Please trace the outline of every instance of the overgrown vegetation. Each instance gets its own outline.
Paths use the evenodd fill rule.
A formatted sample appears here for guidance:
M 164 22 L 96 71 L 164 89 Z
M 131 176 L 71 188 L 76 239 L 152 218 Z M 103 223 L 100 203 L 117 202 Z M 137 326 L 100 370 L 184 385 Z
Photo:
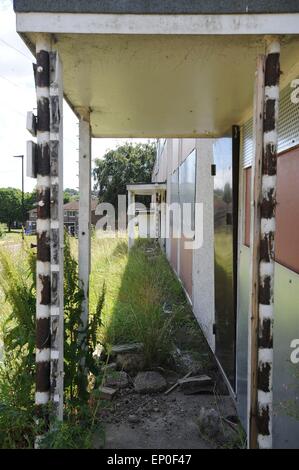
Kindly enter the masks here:
M 65 366 L 65 393 L 64 422 L 54 424 L 40 445 L 46 448 L 88 448 L 93 446 L 94 435 L 98 435 L 97 442 L 103 439 L 103 430 L 99 421 L 99 408 L 106 405 L 99 398 L 98 385 L 104 383 L 102 364 L 95 360 L 93 353 L 99 343 L 104 345 L 109 357 L 110 345 L 126 342 L 143 342 L 145 368 L 160 366 L 167 362 L 173 349 L 173 339 L 177 338 L 183 345 L 184 338 L 179 339 L 178 330 L 182 330 L 199 345 L 201 338 L 195 330 L 194 320 L 180 284 L 176 279 L 158 245 L 148 240 L 138 240 L 128 253 L 126 239 L 93 238 L 92 249 L 92 268 L 90 292 L 90 322 L 85 332 L 81 322 L 81 310 L 82 292 L 78 284 L 78 269 L 75 253 L 78 241 L 65 237 L 65 340 L 64 344 Z M 1 329 L 5 352 L 0 367 L 0 393 L 1 397 L 0 430 L 0 447 L 32 447 L 38 431 L 34 419 L 34 378 L 35 318 L 35 256 L 32 250 L 14 250 L 2 249 L 0 255 L 0 299 L 2 306 Z M 82 332 L 87 333 L 86 346 L 82 349 Z M 85 367 L 91 380 L 86 383 L 86 375 L 82 372 Z
M 0 239 L 4 236 L 5 232 L 5 227 L 6 229 L 5 225 L 0 223 Z
M 0 254 L 1 271 L 0 278 L 0 283 L 6 302 L 2 304 L 2 311 L 1 326 L 3 349 L 3 362 L 0 366 L 0 394 L 1 398 L 0 427 L 0 447 L 4 448 L 25 447 L 32 447 L 33 443 L 34 429 L 35 424 L 33 418 L 34 396 L 34 377 L 35 317 L 34 276 L 31 269 L 33 256 L 30 252 L 25 254 L 20 252 L 17 254 L 2 250 Z
M 144 346 L 144 354 L 147 367 L 163 364 L 167 358 L 172 347 L 172 341 L 173 331 L 176 325 L 175 318 L 180 315 L 182 308 L 186 313 L 189 309 L 181 287 L 171 270 L 159 247 L 153 245 L 153 242 L 143 239 L 137 240 L 133 248 L 128 253 L 126 240 L 114 239 L 98 239 L 94 241 L 93 254 L 93 266 L 91 282 L 91 296 L 92 302 L 96 302 L 98 286 L 106 279 L 107 289 L 105 303 L 103 310 L 103 323 L 100 329 L 100 340 L 106 345 L 128 342 L 141 342 Z M 163 306 L 170 303 L 173 315 L 164 314 Z
M 32 447 L 38 430 L 34 418 L 35 325 L 35 256 L 31 250 L 13 252 L 2 249 L 0 253 L 0 284 L 3 298 L 2 303 L 1 333 L 3 346 L 3 359 L 0 365 L 0 394 L 1 398 L 0 427 L 0 448 Z M 76 441 L 78 447 L 86 447 L 92 434 L 99 425 L 88 402 L 89 396 L 87 389 L 86 372 L 97 374 L 99 365 L 95 361 L 92 354 L 97 343 L 97 333 L 101 320 L 101 312 L 105 294 L 103 290 L 95 310 L 91 312 L 89 324 L 84 332 L 81 321 L 81 308 L 82 292 L 78 284 L 77 263 L 71 253 L 68 236 L 65 241 L 65 347 L 65 419 L 63 424 L 54 424 L 55 432 L 50 432 L 43 444 L 53 448 L 58 446 L 72 447 Z M 81 346 L 82 333 L 86 333 L 86 344 L 84 350 Z
M 20 189 L 14 188 L 0 188 L 0 222 L 6 224 L 9 232 L 10 232 L 12 227 L 15 222 L 19 223 L 23 222 L 27 212 L 33 208 L 36 200 L 36 195 L 35 191 L 28 193 L 24 193 L 24 211 L 23 213 L 22 198 L 22 193 Z

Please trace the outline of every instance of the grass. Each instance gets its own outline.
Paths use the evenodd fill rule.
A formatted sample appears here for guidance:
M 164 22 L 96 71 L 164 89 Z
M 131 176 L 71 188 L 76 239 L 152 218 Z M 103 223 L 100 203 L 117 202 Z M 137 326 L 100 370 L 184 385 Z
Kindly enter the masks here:
M 102 327 L 100 331 L 100 341 L 108 347 L 112 344 L 131 342 L 142 342 L 144 346 L 145 361 L 147 366 L 160 365 L 165 361 L 172 346 L 173 333 L 176 323 L 176 316 L 182 314 L 182 310 L 190 311 L 181 287 L 159 247 L 149 240 L 137 240 L 133 248 L 128 252 L 126 239 L 99 239 L 93 240 L 92 259 L 91 290 L 91 309 L 94 309 L 99 293 L 105 284 L 106 292 L 105 303 L 102 315 Z M 163 312 L 163 304 L 171 305 L 173 315 L 168 315 Z
M 20 231 L 14 231 L 8 232 L 6 230 L 0 238 L 0 247 L 3 247 L 11 245 L 18 244 L 22 243 L 22 232 Z M 26 235 L 25 237 L 25 241 L 27 241 L 27 244 L 34 243 L 36 243 L 36 236 L 34 235 Z
M 133 248 L 128 252 L 126 239 L 102 238 L 92 238 L 92 267 L 90 287 L 90 318 L 100 318 L 101 322 L 97 328 L 97 338 L 109 351 L 110 345 L 125 342 L 142 342 L 144 347 L 145 368 L 163 366 L 168 360 L 174 343 L 185 350 L 201 346 L 206 351 L 206 346 L 202 340 L 202 335 L 180 284 L 176 278 L 159 246 L 150 240 L 137 240 Z M 30 248 L 27 254 L 23 248 L 29 245 L 27 237 L 25 243 L 21 250 L 0 246 L 0 284 L 4 290 L 0 291 L 0 336 L 4 332 L 6 354 L 0 365 L 0 447 L 32 447 L 36 428 L 34 420 L 34 349 L 35 341 L 34 334 L 35 304 L 34 257 Z M 68 400 L 65 406 L 65 423 L 48 435 L 44 445 L 49 448 L 83 448 L 92 446 L 93 429 L 102 429 L 98 420 L 98 400 L 92 389 L 90 400 L 85 408 L 73 400 Z M 73 291 L 70 274 L 77 279 L 77 274 L 66 263 L 66 282 L 69 287 L 65 292 L 65 326 L 67 330 L 68 320 L 74 319 L 73 310 L 68 309 L 69 302 L 76 302 L 69 291 Z M 70 239 L 70 247 L 73 254 L 77 254 L 78 240 Z M 104 299 L 103 308 L 99 308 L 99 300 Z M 14 355 L 8 356 L 7 344 Z M 65 354 L 69 351 L 65 347 Z

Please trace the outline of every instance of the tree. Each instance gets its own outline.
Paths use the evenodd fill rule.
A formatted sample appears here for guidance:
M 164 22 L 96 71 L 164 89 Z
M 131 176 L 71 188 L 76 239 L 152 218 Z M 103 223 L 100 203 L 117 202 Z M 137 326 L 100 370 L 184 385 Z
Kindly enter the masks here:
M 5 223 L 10 231 L 12 226 L 15 222 L 21 223 L 26 220 L 28 211 L 32 209 L 36 204 L 36 189 L 30 193 L 24 193 L 24 215 L 22 209 L 22 194 L 21 190 L 14 188 L 0 188 L 0 223 Z
M 13 188 L 0 188 L 0 222 L 7 224 L 8 230 L 11 231 L 11 228 L 14 222 L 18 222 L 22 221 L 22 194 L 21 190 Z
M 64 204 L 65 204 L 71 201 L 78 200 L 79 196 L 79 192 L 77 190 L 70 188 L 66 188 L 64 191 Z
M 117 148 L 118 149 L 108 151 L 103 158 L 95 161 L 95 167 L 93 171 L 93 176 L 96 181 L 95 188 L 98 190 L 99 202 L 108 202 L 114 205 L 117 209 L 118 195 L 126 195 L 126 185 L 140 182 L 147 183 L 151 182 L 152 171 L 156 156 L 156 148 L 155 144 L 131 144 L 127 143 Z
M 28 211 L 29 211 L 35 207 L 37 202 L 37 194 L 35 189 L 30 193 L 25 193 L 24 196 L 24 212 L 25 212 L 24 216 L 26 219 L 27 215 Z

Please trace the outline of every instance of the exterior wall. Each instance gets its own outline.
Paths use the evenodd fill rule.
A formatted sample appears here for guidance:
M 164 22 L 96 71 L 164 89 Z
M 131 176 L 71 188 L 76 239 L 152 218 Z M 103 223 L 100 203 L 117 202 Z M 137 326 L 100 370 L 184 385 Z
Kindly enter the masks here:
M 214 314 L 214 270 L 213 217 L 213 178 L 211 174 L 211 165 L 213 161 L 213 139 L 168 139 L 159 144 L 156 164 L 153 173 L 153 181 L 166 181 L 167 186 L 166 203 L 171 204 L 171 179 L 174 171 L 178 169 L 195 148 L 196 152 L 196 191 L 195 202 L 203 204 L 203 245 L 199 248 L 192 251 L 191 257 L 185 258 L 185 269 L 190 264 L 190 274 L 192 278 L 192 295 L 188 297 L 192 305 L 194 314 L 205 335 L 205 336 L 213 352 L 215 348 L 215 340 L 213 332 Z M 182 276 L 182 265 L 184 261 L 184 253 L 182 249 L 182 242 L 167 237 L 166 242 L 166 256 L 180 280 Z
M 278 262 L 275 262 L 275 275 L 274 298 L 275 306 L 273 335 L 274 347 L 273 372 L 273 447 L 278 448 L 298 448 L 299 421 L 292 417 L 288 416 L 286 409 L 291 403 L 298 408 L 298 399 L 298 365 L 292 364 L 290 358 L 292 352 L 291 345 L 292 340 L 299 338 L 299 315 L 298 311 L 299 299 L 299 274 Z M 244 169 L 251 167 L 252 157 L 252 137 L 251 120 L 243 125 L 241 138 L 240 191 L 239 234 L 238 293 L 237 336 L 237 405 L 239 415 L 245 428 L 247 424 L 247 386 L 248 356 L 247 352 L 248 338 L 248 320 L 250 281 L 249 277 L 250 265 L 250 247 L 245 246 L 245 225 L 246 203 Z M 280 105 L 278 147 L 278 152 L 283 153 L 299 144 L 299 104 L 291 104 L 290 97 L 291 88 L 288 86 L 280 92 Z M 284 217 L 278 218 L 276 225 L 276 236 L 285 238 L 284 243 L 288 243 L 285 235 L 290 229 L 292 238 L 292 246 L 298 245 L 298 231 L 292 229 L 293 219 L 289 218 L 288 230 L 286 230 Z M 279 213 L 280 181 L 283 177 L 285 185 L 289 180 L 288 194 L 291 194 L 292 179 L 299 169 L 292 167 L 292 173 L 282 175 L 280 164 L 285 157 L 283 154 L 278 157 L 277 186 L 277 200 Z M 297 209 L 294 199 L 290 199 L 288 204 Z M 294 255 L 292 261 L 296 261 L 296 252 L 293 248 Z M 294 243 L 293 237 L 297 238 L 297 243 Z M 287 203 L 286 197 L 283 203 Z M 287 165 L 285 171 L 289 170 Z
M 193 290 L 193 310 L 196 317 L 212 350 L 215 351 L 215 337 L 213 333 L 213 325 L 215 318 L 214 279 L 214 237 L 213 214 L 213 178 L 211 175 L 211 165 L 213 162 L 213 139 L 200 139 L 196 140 L 197 158 L 196 185 L 196 202 L 203 203 L 203 246 L 193 252 L 193 284 L 195 288 Z

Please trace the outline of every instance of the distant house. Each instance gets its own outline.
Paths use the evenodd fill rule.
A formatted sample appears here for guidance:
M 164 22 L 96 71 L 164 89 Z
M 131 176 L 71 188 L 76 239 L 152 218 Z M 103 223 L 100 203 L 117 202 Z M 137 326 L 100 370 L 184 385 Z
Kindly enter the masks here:
M 37 208 L 34 208 L 29 211 L 28 212 L 28 218 L 26 222 L 25 231 L 26 234 L 32 234 L 36 232 L 36 226 L 37 212 Z
M 74 235 L 78 232 L 79 206 L 79 201 L 75 200 L 64 204 L 64 225 L 70 234 Z M 37 209 L 35 208 L 28 212 L 28 219 L 26 223 L 26 233 L 31 234 L 36 232 Z M 95 226 L 100 217 L 95 214 L 95 211 L 99 201 L 95 198 L 91 198 L 91 225 Z

